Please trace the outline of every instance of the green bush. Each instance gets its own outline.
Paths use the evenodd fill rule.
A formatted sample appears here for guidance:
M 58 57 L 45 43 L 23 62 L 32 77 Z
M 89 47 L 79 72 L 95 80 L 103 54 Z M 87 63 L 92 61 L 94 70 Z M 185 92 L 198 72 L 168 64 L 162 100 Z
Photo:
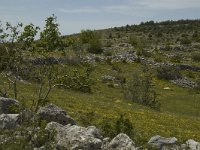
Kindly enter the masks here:
M 173 63 L 180 63 L 181 61 L 181 56 L 177 54 L 178 55 L 175 55 L 169 60 Z
M 184 45 L 190 45 L 192 42 L 189 38 L 185 37 L 181 39 L 180 43 Z
M 90 30 L 82 30 L 80 36 L 80 40 L 81 40 L 83 44 L 88 44 L 87 51 L 91 53 L 98 54 L 102 53 L 103 51 L 102 47 L 102 43 L 100 39 L 101 37 L 101 35 L 94 31 Z
M 80 40 L 81 40 L 83 44 L 89 43 L 91 39 L 92 39 L 97 36 L 97 32 L 96 34 L 95 31 L 89 30 L 82 30 L 80 36 Z
M 97 37 L 94 38 L 89 41 L 89 45 L 87 51 L 88 49 L 88 52 L 95 54 L 101 54 L 103 51 L 102 44 L 99 38 Z
M 93 81 L 90 77 L 91 74 L 93 69 L 90 67 L 87 68 L 87 69 L 83 71 L 78 71 L 80 70 L 73 69 L 72 72 L 71 72 L 66 75 L 59 78 L 57 82 L 59 84 L 63 86 L 60 86 L 68 89 L 77 90 L 83 92 L 91 92 L 91 88 L 94 82 Z
M 193 61 L 200 62 L 200 53 L 193 53 L 191 57 L 192 57 Z
M 174 80 L 182 77 L 181 76 L 181 75 L 178 69 L 178 68 L 171 66 L 170 66 L 164 65 L 166 66 L 161 66 L 156 68 L 156 75 L 158 79 L 170 80 Z
M 132 101 L 149 107 L 153 109 L 159 110 L 160 108 L 160 104 L 156 99 L 156 92 L 154 88 L 152 83 L 152 79 L 151 76 L 147 75 L 142 75 L 142 73 L 137 72 L 133 74 L 132 78 L 124 88 L 124 95 L 126 99 L 132 100 Z
M 139 38 L 134 35 L 131 35 L 129 39 L 129 42 L 131 45 L 136 47 L 139 46 L 140 42 L 141 42 Z
M 112 122 L 110 120 L 106 119 L 105 119 L 101 122 L 100 129 L 101 129 L 104 136 L 113 138 L 114 137 L 121 133 L 125 133 L 126 134 L 131 138 L 133 139 L 135 134 L 134 128 L 131 122 L 124 114 L 120 114 L 117 119 Z

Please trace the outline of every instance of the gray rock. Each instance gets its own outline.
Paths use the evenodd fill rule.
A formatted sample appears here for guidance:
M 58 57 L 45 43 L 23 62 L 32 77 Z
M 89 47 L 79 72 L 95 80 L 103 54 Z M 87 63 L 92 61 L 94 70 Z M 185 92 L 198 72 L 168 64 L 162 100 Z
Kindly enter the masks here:
M 19 116 L 19 114 L 1 114 L 0 117 L 0 129 L 15 129 L 19 123 L 20 114 Z
M 159 149 L 163 149 L 161 150 L 168 149 L 169 149 L 170 146 L 171 149 L 175 149 L 177 148 L 176 144 L 177 140 L 175 137 L 169 138 L 162 137 L 158 135 L 157 135 L 153 137 L 149 140 L 148 144 L 154 147 L 157 147 Z
M 181 144 L 180 149 L 182 150 L 186 150 L 187 149 L 187 145 L 185 144 Z
M 32 150 L 46 150 L 45 146 L 43 146 L 39 148 L 35 148 Z
M 75 125 L 76 123 L 76 121 L 68 115 L 67 114 L 66 112 L 57 106 L 53 104 L 49 104 L 49 105 L 40 108 L 37 113 L 40 117 L 42 120 L 46 120 L 48 122 L 57 122 L 63 125 L 72 124 L 70 125 Z
M 108 137 L 104 138 L 103 137 L 102 143 L 102 147 L 100 148 L 105 149 L 108 147 L 108 146 L 111 139 Z
M 21 111 L 20 116 L 21 114 L 21 121 L 24 122 L 29 123 L 33 122 L 37 119 L 37 115 L 32 111 L 29 109 L 23 109 L 25 110 Z
M 19 102 L 17 100 L 8 98 L 0 97 L 0 114 L 4 114 L 2 113 L 7 114 L 12 114 L 15 112 L 11 109 L 14 108 L 19 107 Z
M 55 139 L 57 144 L 57 149 L 77 150 L 81 149 L 86 150 L 99 150 L 101 149 L 102 141 L 102 137 L 99 131 L 96 127 L 92 126 L 90 126 L 86 128 L 75 125 L 68 125 L 64 126 L 59 124 L 55 122 L 51 122 L 47 124 L 46 129 L 50 131 L 55 130 L 57 134 Z
M 119 134 L 113 139 L 112 140 L 108 145 L 107 150 L 136 150 L 135 145 L 135 144 L 126 134 L 120 133 L 122 134 Z
M 182 87 L 189 88 L 193 88 L 197 87 L 197 84 L 194 82 L 186 78 L 179 78 L 181 79 L 171 80 L 171 82 Z
M 195 141 L 191 139 L 189 139 L 186 143 L 188 149 L 189 147 L 189 150 L 200 150 L 200 143 Z
M 101 77 L 102 81 L 105 82 L 110 81 L 114 81 L 116 78 L 112 76 L 108 75 L 105 75 Z

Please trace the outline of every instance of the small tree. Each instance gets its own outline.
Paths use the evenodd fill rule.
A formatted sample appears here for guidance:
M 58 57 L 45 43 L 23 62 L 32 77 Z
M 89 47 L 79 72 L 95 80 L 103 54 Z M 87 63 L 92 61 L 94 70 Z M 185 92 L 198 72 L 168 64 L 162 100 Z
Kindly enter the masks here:
M 60 49 L 64 48 L 62 46 L 62 41 L 60 35 L 61 35 L 59 31 L 59 26 L 57 22 L 57 17 L 54 15 L 53 15 L 49 17 L 45 20 L 46 23 L 44 29 L 40 34 L 40 42 L 42 43 L 40 43 L 43 48 L 48 51 L 53 50 Z
M 90 30 L 83 30 L 81 31 L 80 40 L 81 40 L 83 44 L 88 44 L 88 46 L 87 51 L 91 53 L 97 54 L 101 54 L 103 51 L 102 47 L 102 43 L 100 39 L 101 37 L 102 36 L 94 31 Z
M 24 30 L 18 38 L 17 40 L 22 43 L 24 49 L 31 49 L 32 51 L 33 47 L 33 43 L 35 39 L 35 37 L 37 33 L 40 28 L 37 26 L 36 27 L 32 24 L 28 24 L 30 25 L 26 25 L 24 28 Z
M 13 89 L 14 97 L 17 98 L 17 82 L 19 75 L 20 70 L 20 66 L 22 62 L 22 57 L 21 50 L 17 42 L 20 32 L 20 28 L 23 26 L 22 23 L 18 23 L 14 26 L 7 22 L 6 24 L 6 28 L 5 32 L 1 27 L 0 33 L 1 31 L 1 52 L 2 54 L 0 59 L 1 67 L 1 74 L 7 78 L 10 84 L 11 83 L 13 85 Z

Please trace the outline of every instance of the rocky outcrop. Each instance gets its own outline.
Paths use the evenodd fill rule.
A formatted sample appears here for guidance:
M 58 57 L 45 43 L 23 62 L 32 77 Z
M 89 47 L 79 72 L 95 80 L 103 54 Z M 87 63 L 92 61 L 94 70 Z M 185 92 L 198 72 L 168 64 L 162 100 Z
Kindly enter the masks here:
M 200 72 L 200 67 L 196 66 L 194 66 L 186 64 L 180 64 L 176 66 L 178 67 L 182 70 L 189 70 L 197 72 Z
M 155 147 L 159 149 L 169 149 L 171 148 L 176 149 L 177 146 L 176 145 L 177 139 L 175 137 L 169 138 L 162 137 L 158 135 L 157 135 L 153 137 L 149 140 L 148 144 L 153 147 Z
M 193 150 L 200 150 L 200 143 L 195 141 L 191 139 L 190 138 L 187 142 L 186 140 L 186 145 L 188 149 Z
M 120 133 L 122 134 L 118 134 L 114 139 L 112 139 L 110 143 L 109 143 L 107 148 L 104 149 L 109 150 L 136 150 L 135 145 L 135 144 L 126 134 Z
M 190 80 L 186 78 L 181 78 L 174 80 L 170 80 L 170 82 L 171 82 L 182 87 L 189 88 L 195 88 L 197 85 L 195 82 Z
M 102 137 L 99 131 L 96 127 L 92 126 L 86 127 L 88 128 L 78 126 L 76 125 L 69 125 L 63 126 L 55 122 L 52 122 L 47 124 L 46 129 L 50 131 L 54 130 L 57 132 L 56 139 L 56 145 L 57 149 L 64 149 L 77 150 L 81 149 L 86 150 L 99 150 L 101 149 L 102 141 Z
M 68 115 L 67 114 L 64 110 L 53 104 L 50 104 L 44 107 L 39 108 L 39 109 L 37 113 L 42 120 L 46 120 L 48 122 L 57 122 L 63 125 L 72 124 L 70 125 L 75 125 L 76 123 L 77 122 Z
M 12 114 L 16 111 L 13 109 L 15 109 L 19 107 L 19 102 L 17 100 L 8 98 L 0 97 L 0 114 L 4 114 L 2 113 L 7 114 Z
M 1 114 L 0 117 L 0 129 L 15 129 L 19 123 L 20 114 L 19 116 L 19 114 Z

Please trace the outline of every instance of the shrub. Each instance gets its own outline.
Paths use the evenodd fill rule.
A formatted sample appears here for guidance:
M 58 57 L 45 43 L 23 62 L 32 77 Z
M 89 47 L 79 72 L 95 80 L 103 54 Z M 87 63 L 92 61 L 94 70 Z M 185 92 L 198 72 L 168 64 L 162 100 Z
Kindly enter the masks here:
M 129 39 L 129 43 L 133 46 L 137 47 L 140 43 L 140 39 L 137 37 L 133 35 L 131 35 Z
M 134 73 L 132 77 L 132 80 L 128 82 L 124 89 L 124 95 L 126 99 L 128 99 L 132 100 L 132 101 L 149 107 L 154 109 L 159 110 L 160 108 L 160 104 L 156 99 L 156 92 L 154 88 L 152 83 L 152 79 L 151 76 L 147 75 L 142 75 L 137 72 L 138 73 Z
M 93 39 L 96 35 L 96 33 L 94 31 L 90 30 L 82 30 L 80 36 L 80 40 L 81 40 L 83 44 L 89 43 L 91 39 Z
M 181 61 L 181 56 L 176 54 L 176 55 L 173 56 L 170 60 L 171 62 L 176 63 L 180 63 Z
M 102 44 L 99 38 L 96 37 L 96 38 L 90 40 L 89 43 L 88 52 L 96 54 L 101 54 L 103 52 L 102 45 Z
M 192 56 L 193 61 L 200 62 L 200 53 L 193 53 Z
M 112 56 L 112 52 L 110 51 L 104 51 L 103 55 L 104 53 L 104 56 Z
M 104 119 L 101 123 L 100 127 L 102 131 L 104 136 L 110 137 L 112 138 L 119 134 L 120 133 L 124 133 L 128 135 L 129 137 L 133 139 L 134 137 L 134 128 L 131 122 L 128 118 L 126 118 L 125 114 L 119 114 L 118 118 L 112 122 L 110 120 L 106 119 Z
M 190 45 L 192 41 L 188 38 L 186 37 L 185 37 L 181 39 L 180 43 L 184 45 Z
M 154 61 L 157 62 L 162 62 L 163 61 L 161 56 L 159 55 L 155 55 L 154 57 Z
M 182 77 L 181 76 L 181 75 L 178 69 L 178 68 L 172 66 L 168 66 L 167 65 L 163 66 L 157 67 L 156 71 L 156 75 L 158 79 L 170 80 L 174 80 Z
M 93 81 L 90 77 L 91 74 L 93 69 L 90 67 L 87 68 L 87 69 L 82 72 L 75 69 L 71 71 L 73 72 L 66 74 L 68 75 L 63 76 L 58 79 L 57 83 L 63 87 L 68 89 L 77 90 L 83 92 L 91 92 L 91 86 L 93 85 Z
M 196 80 L 196 87 L 194 89 L 198 95 L 199 93 L 200 95 L 200 77 L 198 75 L 198 78 Z

